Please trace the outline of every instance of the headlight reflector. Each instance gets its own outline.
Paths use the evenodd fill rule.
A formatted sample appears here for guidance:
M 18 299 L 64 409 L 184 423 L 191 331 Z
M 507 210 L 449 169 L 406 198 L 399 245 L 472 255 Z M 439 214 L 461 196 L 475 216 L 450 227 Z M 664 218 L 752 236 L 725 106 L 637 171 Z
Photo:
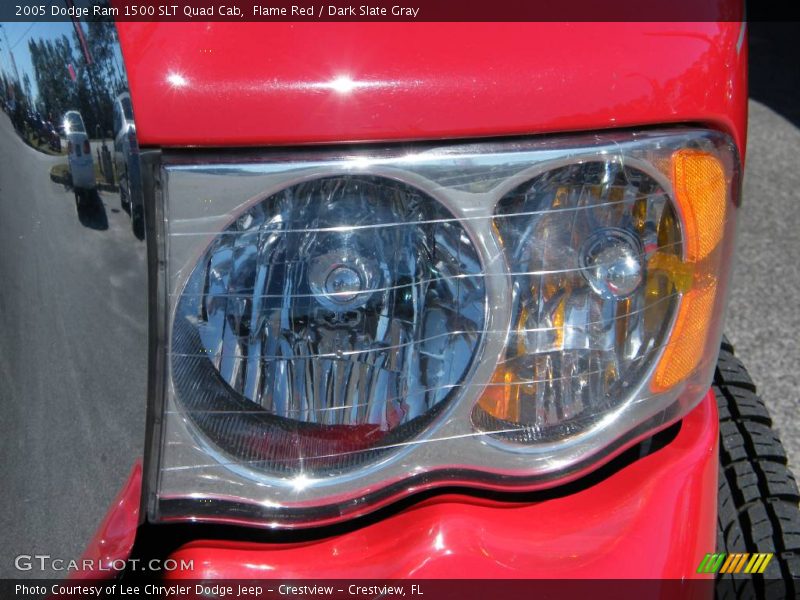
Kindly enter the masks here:
M 487 303 L 479 254 L 461 225 L 439 202 L 408 185 L 385 178 L 342 176 L 310 180 L 287 188 L 250 207 L 216 237 L 195 268 L 181 294 L 173 327 L 172 369 L 176 395 L 194 424 L 232 459 L 274 474 L 302 473 L 308 477 L 348 471 L 420 433 L 460 388 L 479 347 Z
M 508 255 L 513 282 L 512 324 L 506 356 L 500 362 L 495 382 L 501 388 L 499 393 L 490 387 L 473 415 L 479 429 L 503 439 L 524 444 L 565 440 L 586 430 L 630 399 L 665 344 L 679 296 L 674 283 L 646 265 L 658 253 L 680 260 L 682 253 L 681 234 L 669 196 L 659 183 L 642 171 L 611 160 L 565 166 L 548 171 L 510 192 L 498 202 L 494 223 Z

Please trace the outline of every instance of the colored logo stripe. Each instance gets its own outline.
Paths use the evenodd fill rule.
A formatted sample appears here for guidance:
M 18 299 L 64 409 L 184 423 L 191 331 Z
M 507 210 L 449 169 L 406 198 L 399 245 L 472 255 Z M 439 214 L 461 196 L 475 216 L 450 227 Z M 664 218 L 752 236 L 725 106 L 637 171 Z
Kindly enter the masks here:
M 715 553 L 713 554 L 706 554 L 697 569 L 697 573 L 711 573 L 734 574 L 743 572 L 747 574 L 762 574 L 773 557 L 774 553 L 757 553 L 753 554 L 745 553 L 734 553 L 730 554 L 722 553 Z
M 772 552 L 767 554 L 754 554 L 744 571 L 746 573 L 763 573 L 773 556 Z

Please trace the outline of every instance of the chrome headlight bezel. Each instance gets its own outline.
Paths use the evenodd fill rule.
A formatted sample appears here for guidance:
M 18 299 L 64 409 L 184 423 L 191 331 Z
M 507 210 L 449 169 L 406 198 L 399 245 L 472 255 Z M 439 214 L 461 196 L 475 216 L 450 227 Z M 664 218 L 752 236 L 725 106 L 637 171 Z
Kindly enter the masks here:
M 688 378 L 653 403 L 641 402 L 642 389 L 635 390 L 611 417 L 586 431 L 556 442 L 520 447 L 475 430 L 472 412 L 507 346 L 511 321 L 510 277 L 506 259 L 492 226 L 497 204 L 515 187 L 557 167 L 595 160 L 616 161 L 643 171 L 675 198 L 670 176 L 657 161 L 677 150 L 694 147 L 712 150 L 725 165 L 728 205 L 716 304 L 719 313 L 723 309 L 739 190 L 739 162 L 735 147 L 727 136 L 707 130 L 675 129 L 637 133 L 628 132 L 469 144 L 416 145 L 403 147 L 275 152 L 244 152 L 225 155 L 165 152 L 153 167 L 157 182 L 148 212 L 151 261 L 157 266 L 151 286 L 151 327 L 156 332 L 151 345 L 151 436 L 148 463 L 148 514 L 153 521 L 209 521 L 285 528 L 315 526 L 365 514 L 399 498 L 428 488 L 455 485 L 494 490 L 535 490 L 577 479 L 644 437 L 675 422 L 698 402 L 707 389 L 714 366 L 707 360 Z M 415 439 L 356 471 L 318 479 L 270 477 L 240 462 L 233 461 L 200 434 L 181 411 L 172 383 L 168 358 L 175 303 L 196 263 L 219 233 L 243 211 L 276 192 L 303 181 L 356 173 L 392 179 L 419 189 L 447 208 L 461 222 L 481 255 L 486 284 L 486 330 L 463 392 Z M 721 336 L 721 313 L 708 330 L 706 345 L 714 348 Z M 457 181 L 451 180 L 455 167 L 466 173 Z M 680 222 L 684 217 L 674 202 Z

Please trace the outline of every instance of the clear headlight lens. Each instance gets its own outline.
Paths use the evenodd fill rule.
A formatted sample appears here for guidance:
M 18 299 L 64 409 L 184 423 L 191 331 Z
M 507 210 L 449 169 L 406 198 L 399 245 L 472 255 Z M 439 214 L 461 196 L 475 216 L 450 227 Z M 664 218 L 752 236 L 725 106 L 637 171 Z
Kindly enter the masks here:
M 473 418 L 480 429 L 507 440 L 525 444 L 563 440 L 589 428 L 629 399 L 665 344 L 680 294 L 675 281 L 658 265 L 671 259 L 680 262 L 682 251 L 681 233 L 670 198 L 660 184 L 644 172 L 617 162 L 599 161 L 561 167 L 543 173 L 504 196 L 496 207 L 494 224 L 507 255 L 512 279 L 512 321 L 509 342 L 494 379 L 478 405 Z
M 726 136 L 702 130 L 676 130 L 636 135 L 628 133 L 486 144 L 356 152 L 344 157 L 311 150 L 286 156 L 242 154 L 203 165 L 182 154 L 163 156 L 153 214 L 164 214 L 150 237 L 160 269 L 152 285 L 155 322 L 152 458 L 149 462 L 149 516 L 156 521 L 193 519 L 285 527 L 316 525 L 364 513 L 413 491 L 448 483 L 494 489 L 535 489 L 578 477 L 641 438 L 672 423 L 693 407 L 708 389 L 720 337 L 739 188 L 739 164 L 735 149 Z
M 377 177 L 341 176 L 308 181 L 283 190 L 248 208 L 217 237 L 193 271 L 179 299 L 173 328 L 172 367 L 176 396 L 199 431 L 233 458 L 270 473 L 314 476 L 348 471 L 380 456 L 380 450 L 405 442 L 421 432 L 438 414 L 464 381 L 484 330 L 486 302 L 481 263 L 476 248 L 457 219 L 433 198 L 403 183 Z

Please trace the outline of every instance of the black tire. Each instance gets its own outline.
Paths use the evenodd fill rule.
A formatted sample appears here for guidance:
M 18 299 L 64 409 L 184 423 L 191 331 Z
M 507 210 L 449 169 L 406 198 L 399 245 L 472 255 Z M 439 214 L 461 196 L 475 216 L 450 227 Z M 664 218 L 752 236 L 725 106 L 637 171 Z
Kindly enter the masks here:
M 717 551 L 728 553 L 775 553 L 763 575 L 719 575 L 717 589 L 717 598 L 794 598 L 800 595 L 800 495 L 795 478 L 787 466 L 786 454 L 778 435 L 772 428 L 771 418 L 742 362 L 735 356 L 730 342 L 724 337 L 713 383 L 720 417 L 720 460 L 718 490 L 718 504 Z

